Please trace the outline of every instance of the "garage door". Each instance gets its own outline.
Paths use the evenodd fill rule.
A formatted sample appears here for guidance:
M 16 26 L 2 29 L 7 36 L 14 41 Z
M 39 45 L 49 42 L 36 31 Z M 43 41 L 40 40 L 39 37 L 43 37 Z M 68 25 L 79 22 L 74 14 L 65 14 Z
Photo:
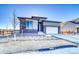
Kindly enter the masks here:
M 46 27 L 46 33 L 49 34 L 54 34 L 52 33 L 57 34 L 58 34 L 58 27 Z

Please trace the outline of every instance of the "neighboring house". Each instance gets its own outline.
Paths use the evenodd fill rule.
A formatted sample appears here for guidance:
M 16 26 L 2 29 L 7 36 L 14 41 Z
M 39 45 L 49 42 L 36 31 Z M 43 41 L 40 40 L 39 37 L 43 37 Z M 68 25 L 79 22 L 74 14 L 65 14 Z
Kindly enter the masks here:
M 14 30 L 12 29 L 0 29 L 0 36 L 8 36 L 13 34 L 14 32 Z M 19 30 L 15 30 L 16 32 L 17 35 L 19 32 Z
M 7 36 L 13 34 L 15 32 L 11 29 L 0 29 L 0 36 Z
M 61 32 L 64 34 L 79 34 L 79 18 L 77 19 L 63 23 L 62 22 L 61 28 Z
M 27 17 L 18 17 L 18 18 L 20 22 L 20 33 L 35 33 L 42 32 L 48 34 L 56 33 L 56 34 L 60 33 L 60 23 L 62 22 L 55 21 L 51 21 L 45 20 L 48 18 L 44 17 L 33 16 L 29 18 Z

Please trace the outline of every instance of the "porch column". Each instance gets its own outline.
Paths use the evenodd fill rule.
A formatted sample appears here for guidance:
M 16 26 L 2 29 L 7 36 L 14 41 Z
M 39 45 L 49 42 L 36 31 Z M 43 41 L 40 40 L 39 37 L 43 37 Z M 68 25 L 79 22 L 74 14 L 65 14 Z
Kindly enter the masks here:
M 39 21 L 38 24 L 38 31 L 41 31 L 41 25 Z
M 58 34 L 62 33 L 60 31 L 60 26 L 58 26 Z

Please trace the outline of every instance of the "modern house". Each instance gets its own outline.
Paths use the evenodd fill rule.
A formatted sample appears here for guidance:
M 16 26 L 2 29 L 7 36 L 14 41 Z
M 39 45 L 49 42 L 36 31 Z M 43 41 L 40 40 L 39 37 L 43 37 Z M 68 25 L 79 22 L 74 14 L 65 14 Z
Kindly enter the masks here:
M 29 18 L 27 17 L 18 17 L 18 18 L 20 22 L 20 33 L 35 33 L 42 32 L 48 34 L 56 33 L 56 34 L 60 33 L 60 23 L 62 22 L 54 21 L 49 21 L 48 22 L 47 17 L 43 17 L 34 16 L 30 17 Z
M 61 32 L 64 34 L 79 34 L 79 18 L 77 18 L 77 19 L 63 23 L 61 27 Z

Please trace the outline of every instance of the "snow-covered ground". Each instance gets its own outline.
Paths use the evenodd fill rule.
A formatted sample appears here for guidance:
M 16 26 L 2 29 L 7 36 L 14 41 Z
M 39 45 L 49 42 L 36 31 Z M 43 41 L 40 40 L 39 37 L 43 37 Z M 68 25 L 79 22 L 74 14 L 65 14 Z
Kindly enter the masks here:
M 4 43 L 1 43 L 0 46 L 0 53 L 14 53 L 19 52 L 28 51 L 28 50 L 32 51 L 44 48 L 54 47 L 64 45 L 77 45 L 75 44 L 74 43 L 63 40 L 59 39 L 53 39 L 51 40 L 32 40 L 26 41 L 28 40 L 24 41 L 12 41 Z
M 79 38 L 79 34 L 74 34 L 76 35 L 70 35 L 73 37 Z
M 59 38 L 60 38 L 71 41 L 77 43 L 79 43 L 79 38 L 70 36 L 70 35 L 58 34 L 53 34 L 51 35 Z
M 18 54 L 79 54 L 79 47 L 75 48 L 76 47 L 72 47 L 70 48 L 66 48 L 54 50 L 44 51 L 31 51 L 29 52 L 30 51 L 19 53 L 15 53 Z
M 38 49 L 41 49 L 41 48 L 49 48 L 49 47 L 61 46 L 61 45 L 77 45 L 78 46 L 77 44 L 75 44 L 75 43 L 79 43 L 79 38 L 76 38 L 68 35 L 62 35 L 62 34 L 52 34 L 52 37 L 57 37 L 57 39 L 53 38 L 51 40 L 50 39 L 46 40 L 45 38 L 44 40 L 30 40 L 28 39 L 28 40 L 20 41 L 19 39 L 18 41 L 8 41 L 8 42 L 5 42 L 0 44 L 0 53 L 16 53 L 16 52 L 20 52 L 21 55 L 21 51 L 22 53 L 50 53 L 50 54 L 52 53 L 52 54 L 56 54 L 57 53 L 58 54 L 59 53 L 59 54 L 63 54 L 63 53 L 76 53 L 76 54 L 79 53 L 79 47 L 69 47 L 69 48 L 56 49 L 56 50 L 48 50 L 48 51 L 34 51 Z M 25 38 L 22 38 L 22 39 L 25 39 Z M 75 43 L 72 43 L 72 42 L 75 42 Z M 67 40 L 69 40 L 68 42 Z M 71 40 L 72 42 L 70 42 Z M 28 50 L 30 50 L 30 52 Z M 24 50 L 25 52 L 23 52 Z M 61 39 L 61 38 L 63 38 Z M 62 40 L 63 39 L 63 40 Z M 26 52 L 27 51 L 27 52 Z

